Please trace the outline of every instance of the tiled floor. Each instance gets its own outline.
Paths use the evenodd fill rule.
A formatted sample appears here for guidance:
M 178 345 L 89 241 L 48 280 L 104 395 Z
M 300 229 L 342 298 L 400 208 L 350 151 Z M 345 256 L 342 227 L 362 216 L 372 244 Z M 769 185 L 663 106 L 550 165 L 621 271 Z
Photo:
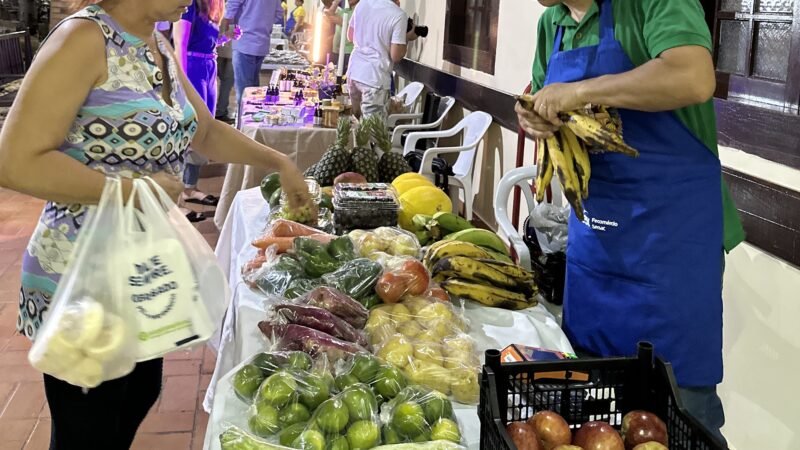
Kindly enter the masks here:
M 46 450 L 49 444 L 50 416 L 45 397 L 41 374 L 27 364 L 27 350 L 31 347 L 27 338 L 15 334 L 21 256 L 41 210 L 43 202 L 9 191 L 0 189 L 0 450 Z M 201 405 L 214 368 L 215 356 L 209 349 L 179 352 L 166 356 L 161 397 L 141 427 L 132 448 L 136 450 L 194 450 L 202 448 L 208 417 Z M 197 226 L 212 246 L 216 245 L 218 234 L 212 220 L 208 219 Z M 218 193 L 222 179 L 201 179 L 200 188 L 209 193 Z

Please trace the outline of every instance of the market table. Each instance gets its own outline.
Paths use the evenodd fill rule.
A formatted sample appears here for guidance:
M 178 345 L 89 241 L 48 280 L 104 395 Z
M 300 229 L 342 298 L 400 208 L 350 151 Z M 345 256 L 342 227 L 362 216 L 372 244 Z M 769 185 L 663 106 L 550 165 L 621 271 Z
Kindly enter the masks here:
M 321 159 L 324 152 L 335 142 L 336 130 L 332 128 L 326 128 L 304 124 L 294 124 L 273 126 L 266 122 L 253 120 L 259 118 L 258 113 L 264 110 L 260 97 L 264 98 L 262 88 L 247 88 L 245 92 L 238 128 L 246 135 L 257 142 L 264 144 L 286 155 L 303 171 Z M 257 186 L 268 171 L 246 165 L 229 163 L 214 219 L 216 226 L 221 229 L 225 221 L 232 202 L 237 192 Z
M 227 383 L 226 374 L 254 354 L 267 349 L 267 343 L 256 325 L 264 316 L 270 301 L 261 295 L 251 290 L 242 280 L 240 268 L 256 254 L 256 249 L 250 246 L 250 242 L 265 228 L 268 211 L 268 206 L 261 197 L 259 188 L 239 191 L 233 200 L 229 216 L 222 230 L 216 250 L 218 261 L 229 275 L 232 297 L 219 339 L 214 344 L 219 346 L 216 367 L 204 401 L 204 408 L 211 414 L 205 441 L 204 449 L 219 449 L 218 437 L 226 425 L 225 417 L 244 412 L 246 408 Z M 519 312 L 485 307 L 467 302 L 465 314 L 470 323 L 470 336 L 475 339 L 479 349 L 502 348 L 514 343 L 520 343 L 572 353 L 572 347 L 553 316 L 542 305 Z M 469 448 L 478 449 L 480 425 L 476 406 L 456 405 L 456 413 Z

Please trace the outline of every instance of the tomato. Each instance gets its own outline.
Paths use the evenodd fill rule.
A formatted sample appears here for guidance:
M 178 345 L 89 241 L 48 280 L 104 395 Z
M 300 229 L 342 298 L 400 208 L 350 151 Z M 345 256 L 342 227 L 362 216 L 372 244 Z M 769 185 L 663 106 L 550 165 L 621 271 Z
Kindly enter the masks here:
M 430 282 L 430 274 L 421 262 L 416 260 L 408 260 L 401 267 L 401 271 L 408 275 L 408 280 L 407 293 L 410 295 L 421 295 L 427 292 Z
M 448 293 L 441 287 L 436 286 L 430 288 L 426 294 L 426 298 L 427 297 L 433 298 L 443 302 L 450 302 L 450 298 Z
M 392 272 L 390 272 L 383 275 L 379 280 L 376 286 L 376 293 L 383 302 L 388 303 L 395 303 L 399 302 L 402 296 L 407 292 L 405 279 Z

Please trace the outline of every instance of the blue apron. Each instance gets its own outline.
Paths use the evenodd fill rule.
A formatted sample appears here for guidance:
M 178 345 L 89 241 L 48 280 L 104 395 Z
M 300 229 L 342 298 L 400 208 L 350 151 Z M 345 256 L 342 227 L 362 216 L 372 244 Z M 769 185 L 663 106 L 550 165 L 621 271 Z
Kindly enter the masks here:
M 591 155 L 592 175 L 589 187 L 589 199 L 584 202 L 585 219 L 582 223 L 572 215 L 570 219 L 564 311 L 564 329 L 575 347 L 604 357 L 634 355 L 639 340 L 652 341 L 658 354 L 673 364 L 678 383 L 683 387 L 714 386 L 722 380 L 722 282 L 723 218 L 720 186 L 721 168 L 718 158 L 671 112 L 650 113 L 620 110 L 625 141 L 642 153 L 638 160 L 614 153 Z M 613 8 L 610 0 L 600 0 L 600 45 L 561 52 L 563 27 L 559 27 L 544 84 L 571 82 L 630 71 L 635 67 L 615 37 Z
M 294 12 L 298 9 L 296 8 L 290 13 L 289 13 L 285 27 L 285 34 L 290 35 L 291 35 L 297 23 L 294 17 Z

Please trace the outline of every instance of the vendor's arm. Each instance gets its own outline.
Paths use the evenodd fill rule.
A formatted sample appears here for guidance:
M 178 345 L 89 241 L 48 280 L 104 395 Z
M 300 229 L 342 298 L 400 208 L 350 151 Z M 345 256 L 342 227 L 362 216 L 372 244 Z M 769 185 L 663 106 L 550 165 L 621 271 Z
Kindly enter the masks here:
M 549 85 L 534 94 L 536 109 L 540 115 L 558 124 L 557 113 L 577 108 L 589 103 L 652 112 L 674 110 L 707 101 L 714 93 L 716 81 L 711 53 L 712 41 L 701 5 L 694 0 L 672 0 L 668 2 L 657 0 L 640 0 L 642 18 L 643 50 L 650 60 L 634 61 L 636 68 L 626 73 L 605 76 L 571 84 L 557 84 Z M 534 84 L 537 89 L 542 86 L 546 65 L 544 55 L 550 47 L 540 44 L 537 54 L 537 64 L 534 68 Z
M 557 124 L 559 112 L 573 110 L 589 103 L 627 109 L 652 112 L 669 111 L 704 102 L 712 98 L 716 85 L 714 68 L 710 52 L 705 47 L 695 46 L 687 46 L 669 49 L 654 59 L 630 71 L 621 74 L 604 76 L 575 83 L 548 85 L 534 95 L 535 108 L 538 114 Z
M 234 128 L 220 121 L 215 120 L 204 101 L 196 91 L 184 73 L 179 73 L 180 81 L 190 102 L 196 111 L 198 123 L 198 130 L 191 143 L 192 149 L 211 160 L 221 162 L 250 165 L 280 172 L 281 176 L 281 187 L 287 193 L 291 206 L 298 206 L 307 203 L 310 197 L 307 186 L 302 175 L 294 163 L 285 155 L 267 146 L 260 144 L 246 136 Z
M 282 4 L 280 1 L 276 2 L 276 8 L 275 13 L 274 24 L 283 24 L 285 19 L 285 12 L 283 8 Z M 227 5 L 226 8 L 228 7 Z
M 42 47 L 31 65 L 0 134 L 0 186 L 45 200 L 66 203 L 97 204 L 104 188 L 105 175 L 88 167 L 82 162 L 59 150 L 88 94 L 93 88 L 106 80 L 107 72 L 104 38 L 97 26 L 89 21 L 72 20 L 59 27 Z M 181 183 L 176 177 L 162 173 L 152 177 L 176 199 L 182 190 Z M 122 180 L 126 199 L 131 190 L 131 182 Z

